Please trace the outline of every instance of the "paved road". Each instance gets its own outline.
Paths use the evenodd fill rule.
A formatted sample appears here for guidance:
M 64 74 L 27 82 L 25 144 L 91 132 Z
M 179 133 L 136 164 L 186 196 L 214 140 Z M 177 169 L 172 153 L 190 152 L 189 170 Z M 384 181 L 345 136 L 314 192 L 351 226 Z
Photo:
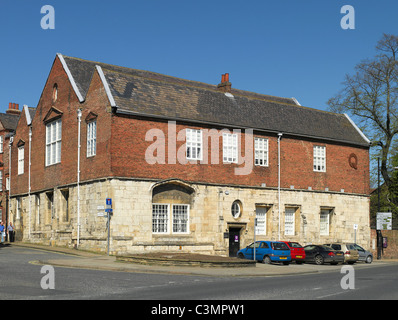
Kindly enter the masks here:
M 0 251 L 0 299 L 71 300 L 69 299 L 84 300 L 117 299 L 122 300 L 175 300 L 182 304 L 181 300 L 219 300 L 247 300 L 298 299 L 302 300 L 321 299 L 398 299 L 398 263 L 379 262 L 369 265 L 361 264 L 354 267 L 354 289 L 342 289 L 341 284 L 342 278 L 348 274 L 341 274 L 341 266 L 326 267 L 327 272 L 273 277 L 214 277 L 195 275 L 163 274 L 157 274 L 134 272 L 120 272 L 58 267 L 54 267 L 54 289 L 43 289 L 41 284 L 50 285 L 49 277 L 51 273 L 47 272 L 41 273 L 43 266 L 31 263 L 38 260 L 46 261 L 58 259 L 78 259 L 72 256 L 20 247 L 2 247 Z M 297 266 L 292 265 L 284 267 L 293 268 Z

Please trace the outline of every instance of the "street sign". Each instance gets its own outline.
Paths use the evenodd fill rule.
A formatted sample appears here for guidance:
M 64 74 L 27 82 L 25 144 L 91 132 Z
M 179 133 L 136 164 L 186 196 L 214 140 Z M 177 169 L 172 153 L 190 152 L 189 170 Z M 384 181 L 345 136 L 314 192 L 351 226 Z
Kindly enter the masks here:
M 358 228 L 358 224 L 354 224 L 353 226 L 354 230 L 357 230 Z
M 377 213 L 376 228 L 378 230 L 392 230 L 392 213 L 390 212 L 379 212 Z
M 107 239 L 107 254 L 109 257 L 110 247 L 110 224 L 111 214 L 113 214 L 112 205 L 112 200 L 111 198 L 107 198 L 106 201 L 106 206 L 105 210 L 107 218 L 107 228 L 108 232 Z

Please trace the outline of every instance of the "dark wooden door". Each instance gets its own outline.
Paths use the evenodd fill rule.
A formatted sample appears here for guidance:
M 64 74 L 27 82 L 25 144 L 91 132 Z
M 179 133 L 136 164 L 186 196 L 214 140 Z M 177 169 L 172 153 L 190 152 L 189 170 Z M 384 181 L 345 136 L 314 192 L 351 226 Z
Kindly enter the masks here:
M 240 249 L 240 233 L 241 229 L 239 228 L 230 228 L 229 231 L 229 256 L 232 257 L 237 257 L 237 254 Z

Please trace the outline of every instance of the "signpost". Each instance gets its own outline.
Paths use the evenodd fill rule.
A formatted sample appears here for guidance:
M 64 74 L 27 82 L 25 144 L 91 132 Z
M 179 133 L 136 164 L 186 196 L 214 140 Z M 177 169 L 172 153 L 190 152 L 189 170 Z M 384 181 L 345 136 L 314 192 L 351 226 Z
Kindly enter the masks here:
M 105 211 L 107 214 L 107 227 L 108 231 L 107 244 L 107 254 L 109 257 L 110 247 L 110 217 L 113 211 L 112 210 L 112 200 L 111 198 L 107 198 L 106 201 L 106 207 Z
M 105 206 L 99 205 L 101 206 L 97 206 L 97 216 L 100 217 L 104 217 L 105 215 Z
M 392 213 L 390 212 L 379 212 L 377 213 L 376 228 L 378 230 L 392 230 Z
M 376 221 L 377 242 L 377 260 L 381 259 L 381 255 L 383 248 L 383 237 L 381 231 L 384 230 L 392 230 L 392 213 L 390 212 L 377 212 Z
M 358 224 L 354 224 L 353 229 L 354 227 L 355 233 L 354 243 L 356 243 L 356 235 L 358 227 Z

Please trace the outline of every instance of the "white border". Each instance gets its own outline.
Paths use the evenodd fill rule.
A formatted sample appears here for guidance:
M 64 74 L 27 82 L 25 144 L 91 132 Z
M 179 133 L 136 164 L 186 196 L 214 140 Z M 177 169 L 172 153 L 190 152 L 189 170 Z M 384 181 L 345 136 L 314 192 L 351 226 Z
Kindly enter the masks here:
M 371 142 L 365 135 L 357 126 L 348 115 L 348 114 L 343 113 L 349 121 L 354 127 L 362 137 L 369 145 Z
M 109 87 L 108 82 L 107 82 L 104 74 L 101 67 L 98 65 L 96 65 L 96 68 L 98 72 L 105 89 L 107 95 L 109 100 L 112 107 L 116 107 L 116 104 Z
M 30 126 L 32 122 L 31 115 L 30 117 L 29 107 L 26 105 L 23 106 L 27 123 L 28 126 Z

